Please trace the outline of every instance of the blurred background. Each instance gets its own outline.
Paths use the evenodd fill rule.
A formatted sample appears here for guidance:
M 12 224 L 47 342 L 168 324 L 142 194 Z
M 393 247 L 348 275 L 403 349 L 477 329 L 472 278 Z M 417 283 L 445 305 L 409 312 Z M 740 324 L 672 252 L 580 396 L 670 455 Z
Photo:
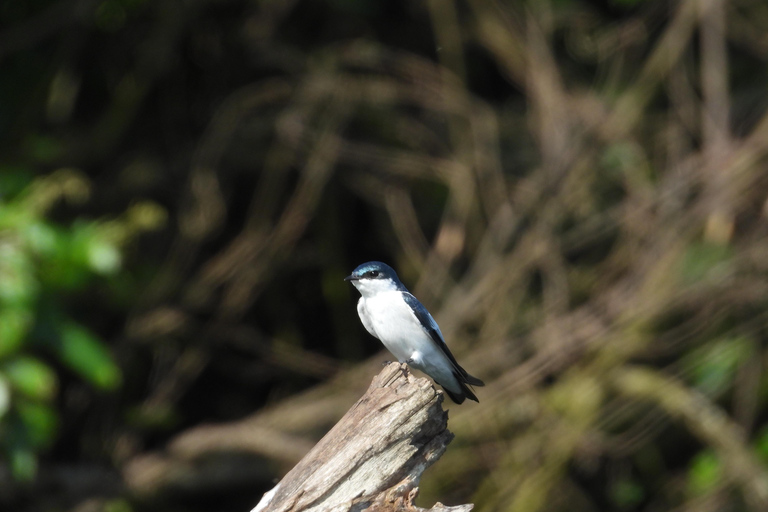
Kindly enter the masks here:
M 434 315 L 461 365 L 488 384 L 477 391 L 481 403 L 447 404 L 455 440 L 421 481 L 420 505 L 474 503 L 478 512 L 768 511 L 768 115 L 768 4 L 762 0 L 417 0 L 2 0 L 0 12 L 0 509 L 21 512 L 248 511 L 356 401 L 389 356 L 363 329 L 354 310 L 358 294 L 342 278 L 364 260 L 386 260 Z

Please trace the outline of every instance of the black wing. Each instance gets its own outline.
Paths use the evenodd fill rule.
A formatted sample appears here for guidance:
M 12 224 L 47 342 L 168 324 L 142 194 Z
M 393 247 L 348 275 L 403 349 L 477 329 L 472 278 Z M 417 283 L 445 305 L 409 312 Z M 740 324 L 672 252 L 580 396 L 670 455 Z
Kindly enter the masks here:
M 403 292 L 403 297 L 405 301 L 411 308 L 422 326 L 430 336 L 434 342 L 438 345 L 451 362 L 460 383 L 478 386 L 484 386 L 484 382 L 481 380 L 468 374 L 458 363 L 450 351 L 436 322 L 426 308 L 419 302 L 417 298 L 408 292 Z M 477 401 L 473 393 L 467 389 L 467 396 Z

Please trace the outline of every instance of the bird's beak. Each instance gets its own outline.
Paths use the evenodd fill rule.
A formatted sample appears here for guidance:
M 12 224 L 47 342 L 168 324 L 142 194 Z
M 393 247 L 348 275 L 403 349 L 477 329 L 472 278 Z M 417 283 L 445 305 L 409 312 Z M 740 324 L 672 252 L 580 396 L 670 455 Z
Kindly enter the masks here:
M 344 281 L 352 281 L 359 280 L 359 277 L 356 277 L 352 275 L 351 275 L 344 278 Z

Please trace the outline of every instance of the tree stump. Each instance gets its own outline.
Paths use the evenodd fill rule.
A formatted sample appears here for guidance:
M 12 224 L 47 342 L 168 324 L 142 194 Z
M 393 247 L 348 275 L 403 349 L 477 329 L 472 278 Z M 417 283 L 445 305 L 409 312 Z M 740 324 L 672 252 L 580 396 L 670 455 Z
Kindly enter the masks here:
M 423 511 L 428 509 L 414 507 L 413 501 L 418 493 L 418 483 L 423 472 L 442 455 L 454 435 L 447 430 L 447 413 L 441 408 L 443 396 L 428 379 L 413 377 L 406 364 L 390 363 L 375 377 L 366 393 L 293 469 L 287 473 L 277 486 L 268 492 L 252 512 L 347 511 Z M 430 511 L 466 512 L 472 509 L 472 504 L 448 507 L 438 503 Z

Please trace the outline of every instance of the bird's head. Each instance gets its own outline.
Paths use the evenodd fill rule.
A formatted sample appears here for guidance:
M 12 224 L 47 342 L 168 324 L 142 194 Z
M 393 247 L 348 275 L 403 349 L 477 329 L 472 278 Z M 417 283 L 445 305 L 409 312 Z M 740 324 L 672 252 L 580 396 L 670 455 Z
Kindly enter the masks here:
M 359 265 L 350 275 L 345 278 L 345 281 L 350 281 L 364 297 L 369 297 L 382 292 L 400 290 L 405 290 L 394 269 L 388 265 L 384 263 L 376 261 L 372 261 Z

